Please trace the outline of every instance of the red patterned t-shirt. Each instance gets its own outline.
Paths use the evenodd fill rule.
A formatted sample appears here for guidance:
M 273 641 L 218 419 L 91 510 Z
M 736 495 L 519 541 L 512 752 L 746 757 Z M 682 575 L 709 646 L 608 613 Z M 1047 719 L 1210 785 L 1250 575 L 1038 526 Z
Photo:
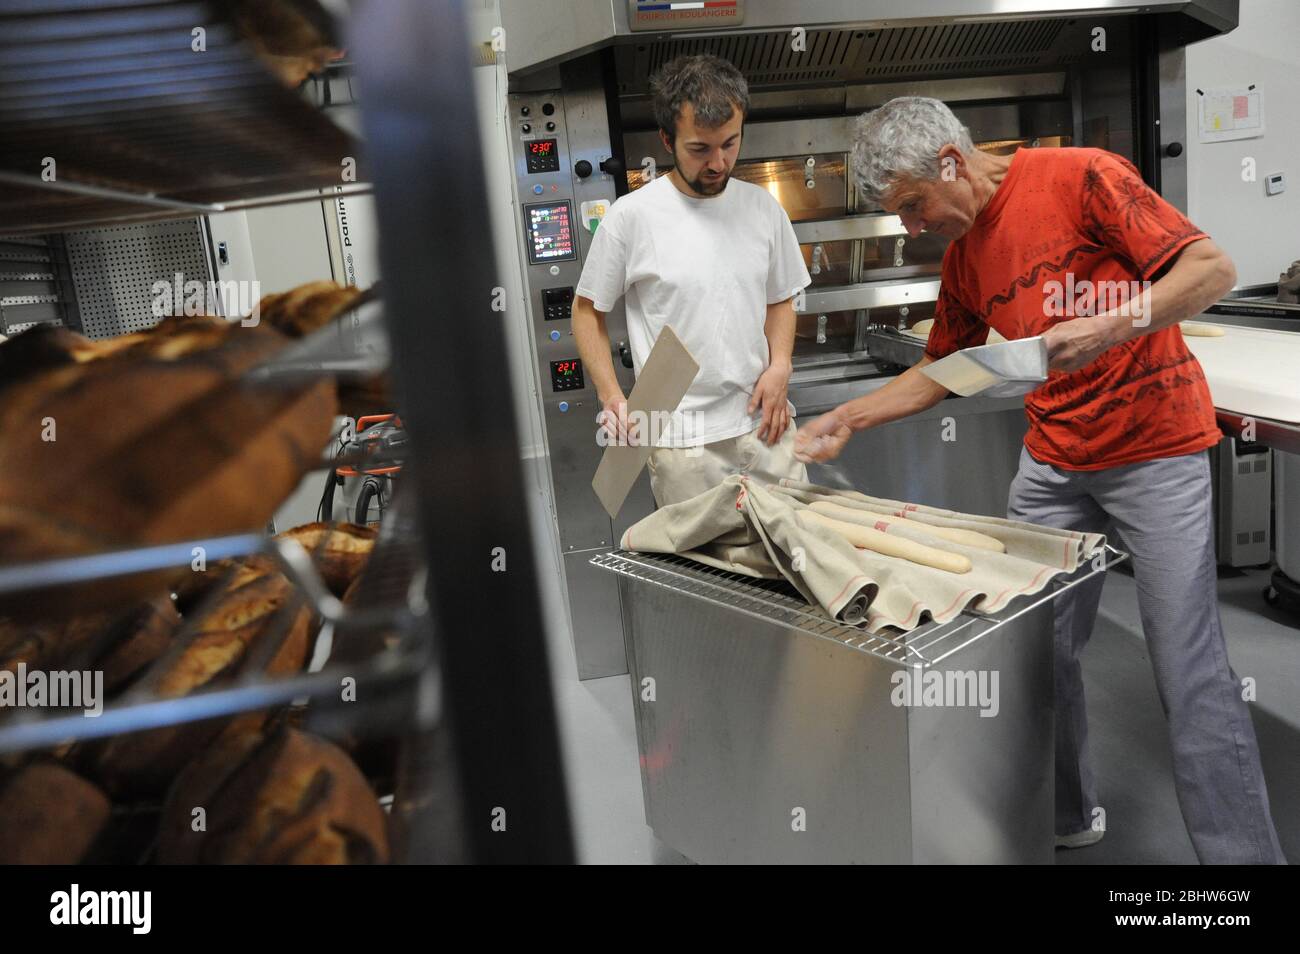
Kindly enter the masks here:
M 967 234 L 950 244 L 942 263 L 941 286 L 926 354 L 936 359 L 986 341 L 990 326 L 1010 340 L 1038 335 L 1056 323 L 1122 303 L 1145 280 L 1150 280 L 1186 246 L 1207 236 L 1145 184 L 1131 162 L 1101 149 L 1068 148 L 1020 148 L 1000 185 Z M 1069 470 L 1093 470 L 1192 453 L 1213 446 L 1221 438 L 1203 369 L 1187 347 L 1178 327 L 1167 327 L 1109 349 L 1084 368 L 1071 373 L 1051 372 L 1047 382 L 1025 397 L 1029 427 L 1025 445 L 1036 459 Z

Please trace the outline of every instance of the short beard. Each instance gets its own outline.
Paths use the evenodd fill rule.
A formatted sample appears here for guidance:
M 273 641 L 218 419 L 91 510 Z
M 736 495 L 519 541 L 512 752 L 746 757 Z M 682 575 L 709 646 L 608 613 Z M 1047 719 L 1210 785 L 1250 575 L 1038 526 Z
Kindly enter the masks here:
M 674 159 L 679 177 L 696 195 L 706 197 L 721 194 L 725 189 L 731 177 L 731 171 L 725 173 L 717 184 L 712 186 L 708 185 L 700 178 L 688 179 L 681 173 L 682 166 L 673 149 Z
M 693 180 L 686 179 L 683 175 L 682 179 L 696 195 L 706 196 L 711 196 L 720 194 L 724 191 L 731 176 L 731 173 L 725 173 L 716 185 L 710 186 L 700 178 Z

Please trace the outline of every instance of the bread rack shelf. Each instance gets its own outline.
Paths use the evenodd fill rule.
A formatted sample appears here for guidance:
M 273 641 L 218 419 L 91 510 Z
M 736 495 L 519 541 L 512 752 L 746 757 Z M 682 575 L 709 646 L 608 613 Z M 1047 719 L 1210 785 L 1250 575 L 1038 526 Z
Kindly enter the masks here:
M 161 698 L 147 688 L 129 690 L 93 717 L 51 709 L 13 710 L 0 716 L 0 754 L 272 708 L 308 698 L 323 706 L 338 698 L 342 678 L 354 679 L 358 699 L 412 685 L 432 664 L 432 647 L 423 592 L 426 572 L 418 559 L 419 539 L 413 522 L 399 499 L 390 509 L 365 577 L 366 586 L 356 604 L 347 608 L 327 590 L 309 555 L 292 540 L 271 540 L 259 534 L 239 534 L 0 568 L 0 595 L 188 565 L 195 548 L 201 548 L 210 562 L 261 554 L 271 555 L 297 589 L 297 598 L 281 609 L 276 630 L 259 640 L 259 652 L 269 654 L 280 646 L 303 600 L 332 628 L 329 636 L 339 648 L 341 635 L 379 631 L 397 634 L 396 645 L 370 658 L 352 658 L 356 653 L 332 653 L 329 663 L 321 670 L 283 678 L 264 677 L 256 670 L 229 683 L 176 698 Z M 183 624 L 170 653 L 181 653 L 195 633 Z M 359 705 L 344 714 L 345 724 L 371 715 L 369 708 Z M 205 607 L 201 601 L 195 616 L 202 617 Z M 367 731 L 385 728 L 368 723 Z
M 230 3 L 145 3 L 135 0 L 110 5 L 92 0 L 11 3 L 0 16 L 0 184 L 0 231 L 7 235 L 38 234 L 107 223 L 121 223 L 213 213 L 283 202 L 320 200 L 319 190 L 343 185 L 346 194 L 370 191 L 363 177 L 344 183 L 341 173 L 346 157 L 359 161 L 357 142 L 298 94 L 278 84 L 238 34 L 230 18 Z
M 124 694 L 96 720 L 61 712 L 0 722 L 0 749 L 6 752 L 273 707 L 310 696 L 325 725 L 336 716 L 365 728 L 391 726 L 407 740 L 402 753 L 440 795 L 394 804 L 409 831 L 404 860 L 572 861 L 573 849 L 516 432 L 509 402 L 500 406 L 500 367 L 505 334 L 480 291 L 499 284 L 491 238 L 481 227 L 484 167 L 477 137 L 434 134 L 476 126 L 474 97 L 445 95 L 468 87 L 470 72 L 463 5 L 455 0 L 385 0 L 349 25 L 348 60 L 368 98 L 360 110 L 368 147 L 363 165 L 356 140 L 295 92 L 279 86 L 232 33 L 226 14 L 234 0 L 159 2 L 155 0 L 19 0 L 0 13 L 0 234 L 39 236 L 79 227 L 185 217 L 284 201 L 316 201 L 340 184 L 343 160 L 358 158 L 356 191 L 375 189 L 385 293 L 377 318 L 391 344 L 393 388 L 411 440 L 400 493 L 383 520 L 388 526 L 399 503 L 410 505 L 402 547 L 378 545 L 370 563 L 405 552 L 406 570 L 379 573 L 373 595 L 383 603 L 342 613 L 298 553 L 274 551 L 301 596 L 340 631 L 356 629 L 325 668 L 282 680 L 252 677 L 180 698 Z M 43 585 L 56 578 L 100 576 L 118 566 L 174 565 L 179 549 L 146 548 L 3 570 L 4 587 Z M 259 373 L 265 377 L 369 372 L 378 359 L 371 353 L 314 351 L 327 335 L 304 338 Z M 177 543 L 181 549 L 205 541 L 211 556 L 268 551 L 260 534 Z M 499 805 L 511 806 L 508 833 L 477 823 Z M 338 704 L 338 681 L 344 672 L 358 681 L 358 704 Z M 431 278 L 446 321 L 431 335 L 429 316 Z M 203 25 L 208 50 L 198 62 L 189 49 L 192 29 Z M 510 572 L 490 571 L 493 547 L 510 553 Z M 59 189 L 41 181 L 47 157 L 55 159 Z M 373 652 L 384 629 L 399 633 L 394 645 Z

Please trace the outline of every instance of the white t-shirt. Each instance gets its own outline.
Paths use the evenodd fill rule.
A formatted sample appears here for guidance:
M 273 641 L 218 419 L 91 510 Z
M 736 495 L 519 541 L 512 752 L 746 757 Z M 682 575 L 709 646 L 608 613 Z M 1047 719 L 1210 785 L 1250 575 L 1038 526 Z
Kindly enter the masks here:
M 664 325 L 669 324 L 699 364 L 700 371 L 663 434 L 654 442 L 660 446 L 696 446 L 750 433 L 761 421 L 761 412 L 746 413 L 754 385 L 770 361 L 764 329 L 767 305 L 788 299 L 811 282 L 792 225 L 780 204 L 763 188 L 733 177 L 719 196 L 698 199 L 683 194 L 666 175 L 616 200 L 596 230 L 575 294 L 591 299 L 597 311 L 608 312 L 624 296 L 629 343 L 637 375 Z

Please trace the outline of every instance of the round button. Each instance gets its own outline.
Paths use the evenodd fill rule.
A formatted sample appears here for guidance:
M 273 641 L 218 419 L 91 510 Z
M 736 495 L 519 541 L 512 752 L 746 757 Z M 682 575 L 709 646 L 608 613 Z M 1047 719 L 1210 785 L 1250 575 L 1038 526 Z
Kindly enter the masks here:
M 561 336 L 560 332 L 557 330 L 552 330 L 550 333 L 550 339 L 553 341 L 559 341 Z
M 569 403 L 566 401 L 561 401 L 558 406 L 559 410 L 563 413 L 569 411 Z
M 540 195 L 544 192 L 544 187 L 540 184 L 535 184 L 533 187 L 534 194 Z
M 560 267 L 557 265 L 552 265 L 549 269 L 549 273 L 554 276 L 559 275 L 560 273 Z
M 575 174 L 581 178 L 588 178 L 592 173 L 593 169 L 592 164 L 587 160 L 583 159 L 575 163 L 574 170 Z
M 548 102 L 543 105 L 542 110 L 545 115 L 549 116 L 553 114 L 556 108 L 552 104 Z
M 557 127 L 553 121 L 548 121 L 546 124 L 547 131 L 553 131 Z

